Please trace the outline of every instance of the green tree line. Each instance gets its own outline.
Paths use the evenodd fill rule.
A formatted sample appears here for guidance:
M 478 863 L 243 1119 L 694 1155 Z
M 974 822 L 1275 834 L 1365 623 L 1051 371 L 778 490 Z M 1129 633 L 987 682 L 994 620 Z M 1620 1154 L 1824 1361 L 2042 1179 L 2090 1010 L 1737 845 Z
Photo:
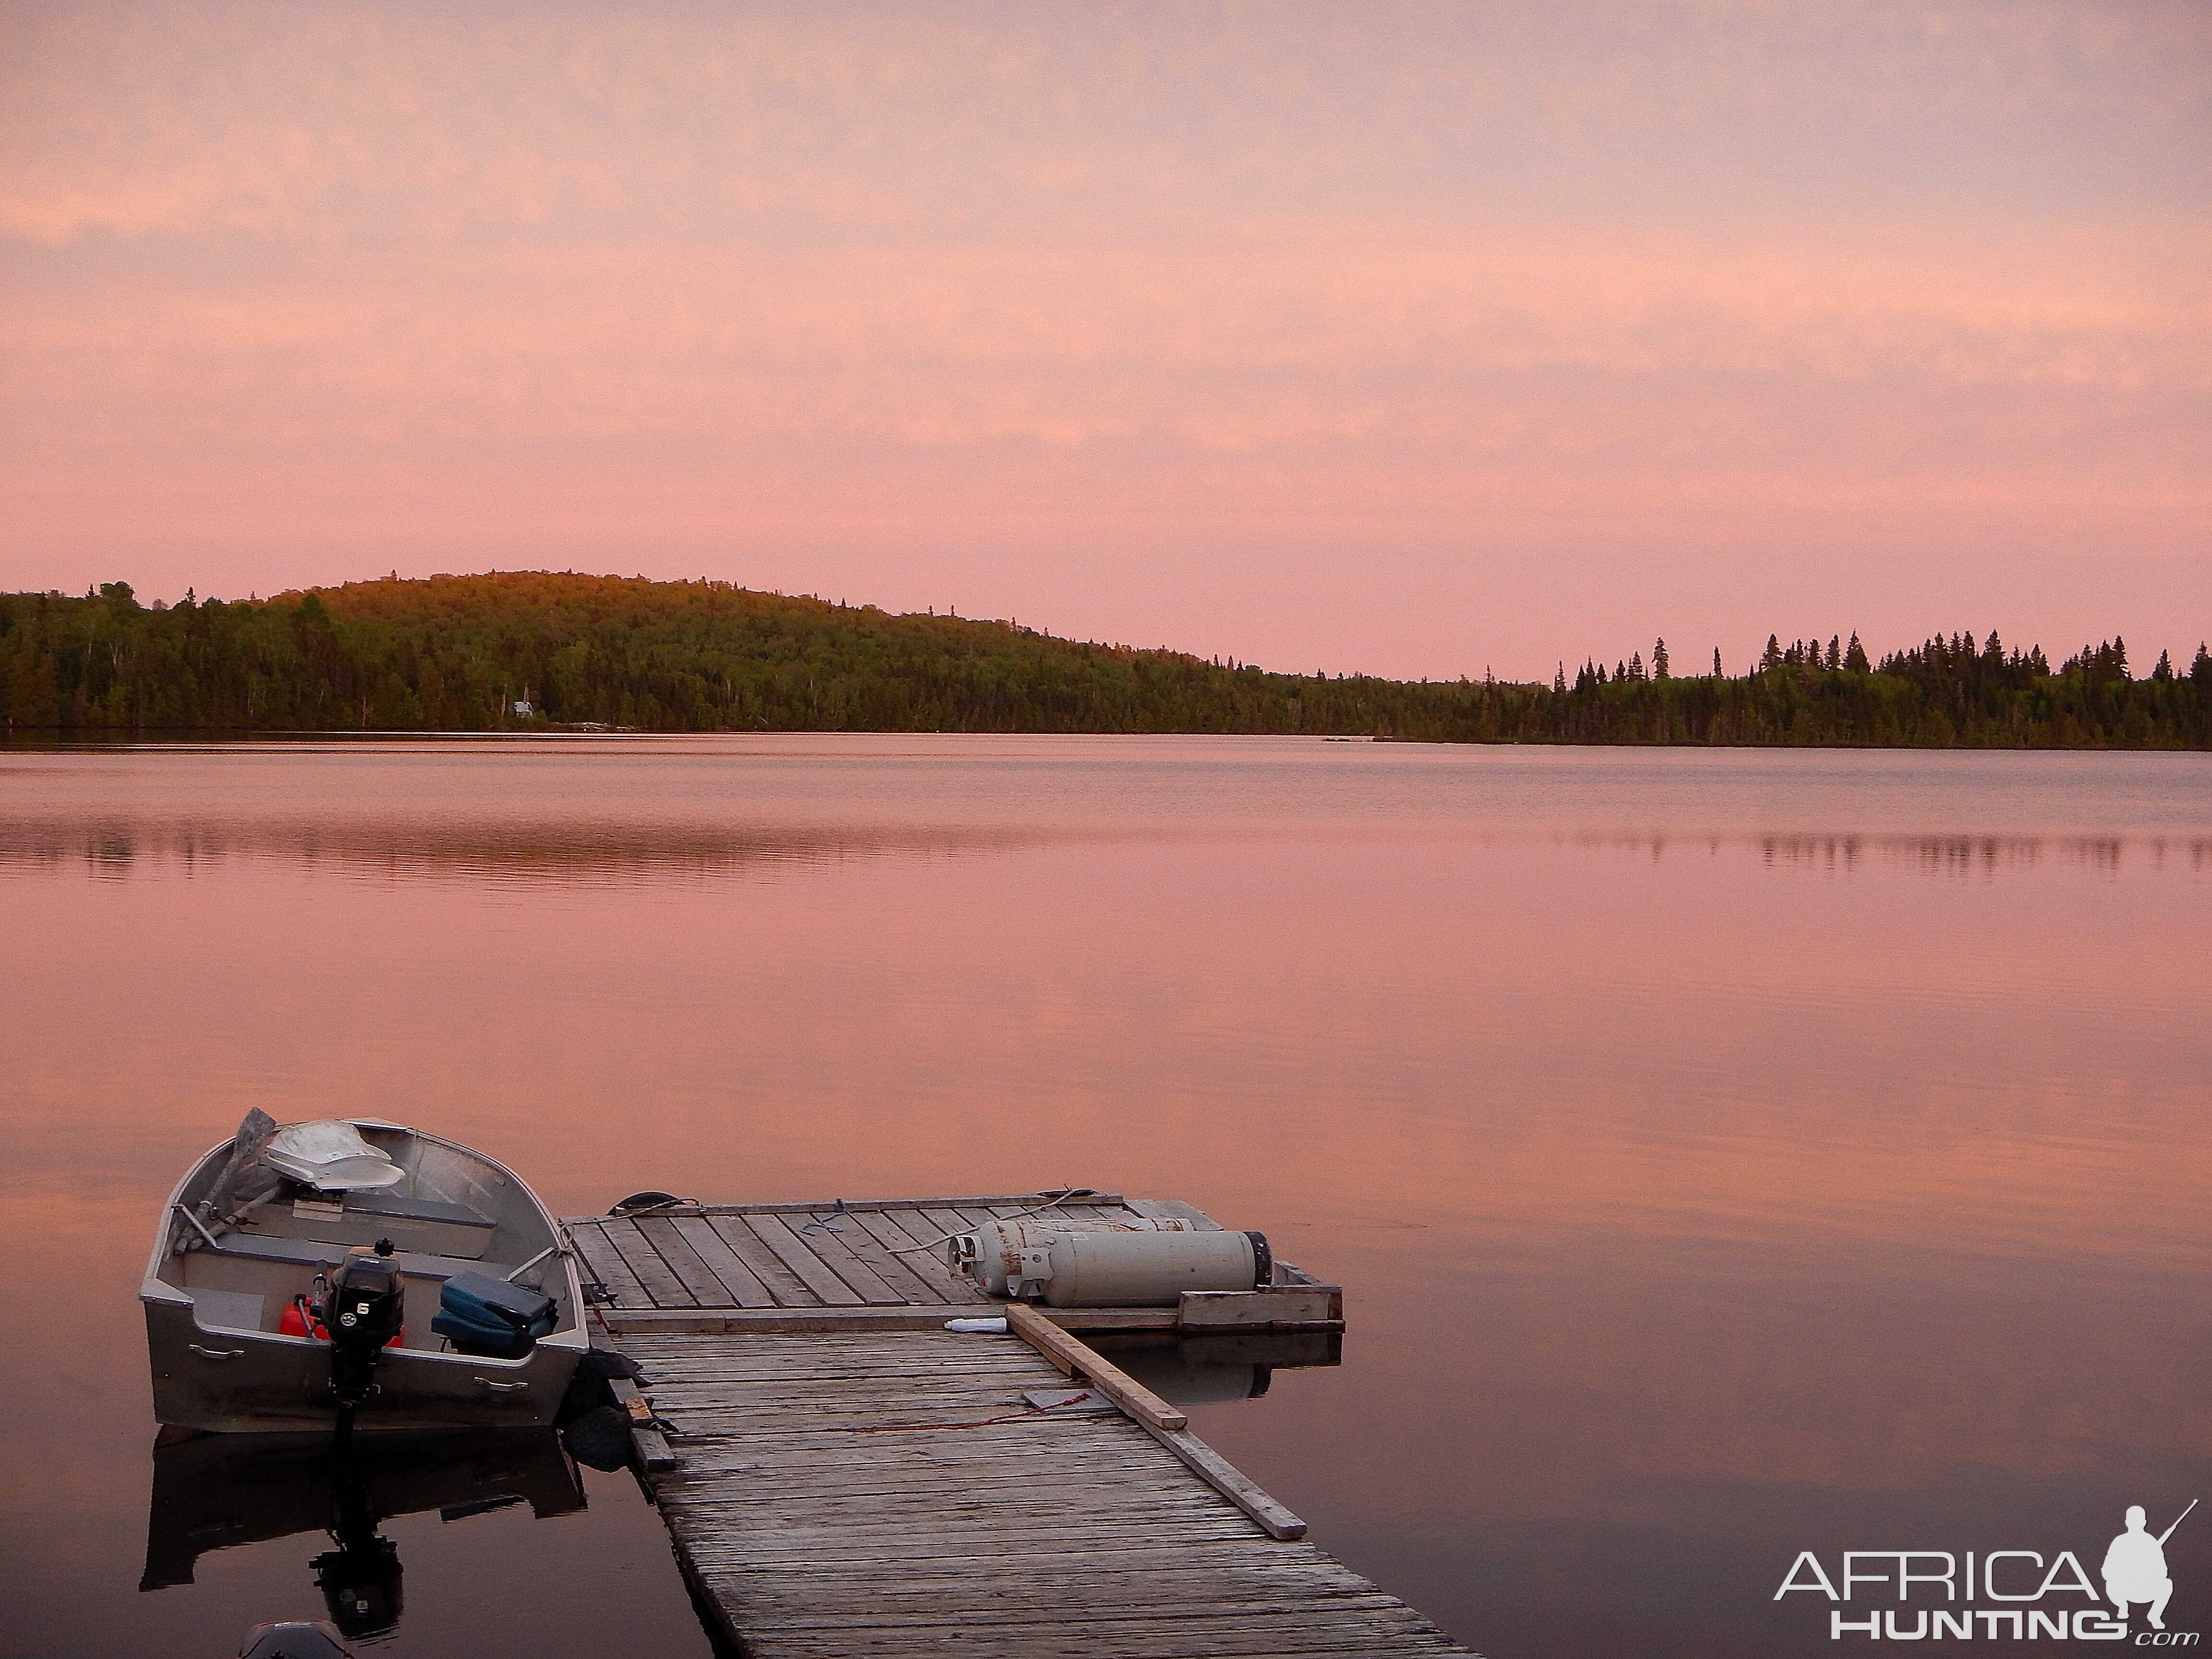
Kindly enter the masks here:
M 2087 646 L 2054 671 L 2041 653 L 1955 633 L 1871 662 L 1856 638 L 1770 642 L 1761 660 L 1742 675 L 1675 673 L 1663 641 L 1609 670 L 1594 660 L 1547 684 L 1286 674 L 1177 653 L 1060 639 L 1008 623 L 906 614 L 704 582 L 516 573 L 363 582 L 258 600 L 143 606 L 120 581 L 84 595 L 0 594 L 0 726 L 20 732 L 495 730 L 593 724 L 649 731 L 811 730 L 1336 734 L 1468 742 L 2202 749 L 2212 746 L 2212 658 L 2201 645 L 2185 672 L 2163 657 L 2148 677 L 2134 678 L 2121 640 Z

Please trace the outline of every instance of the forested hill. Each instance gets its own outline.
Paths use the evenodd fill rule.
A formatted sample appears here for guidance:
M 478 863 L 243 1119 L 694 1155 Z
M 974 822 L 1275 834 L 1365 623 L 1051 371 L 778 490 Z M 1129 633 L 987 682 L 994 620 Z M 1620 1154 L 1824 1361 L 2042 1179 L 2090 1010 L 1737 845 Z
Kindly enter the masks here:
M 84 596 L 0 594 L 0 726 L 13 731 L 519 729 L 588 723 L 655 731 L 833 730 L 1370 734 L 1411 739 L 1563 743 L 2212 748 L 2212 654 L 2134 678 L 2120 641 L 2086 648 L 2054 672 L 2041 653 L 1954 634 L 1871 664 L 1856 641 L 1771 643 L 1763 662 L 1741 677 L 1672 675 L 1662 648 L 1610 671 L 1593 662 L 1548 685 L 1283 674 L 1174 653 L 1062 640 L 1005 623 L 903 614 L 702 582 L 520 573 L 363 582 L 257 601 L 142 607 L 122 582 Z

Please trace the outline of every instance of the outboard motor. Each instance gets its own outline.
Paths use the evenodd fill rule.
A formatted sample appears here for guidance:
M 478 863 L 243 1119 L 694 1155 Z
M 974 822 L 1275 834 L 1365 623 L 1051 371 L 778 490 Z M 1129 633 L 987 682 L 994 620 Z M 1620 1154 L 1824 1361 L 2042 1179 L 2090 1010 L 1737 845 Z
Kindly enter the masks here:
M 376 1391 L 373 1376 L 380 1351 L 399 1334 L 404 1321 L 404 1287 L 392 1240 L 379 1239 L 372 1250 L 358 1249 L 349 1255 L 330 1279 L 321 1316 L 331 1345 L 331 1385 L 337 1404 L 350 1412 Z

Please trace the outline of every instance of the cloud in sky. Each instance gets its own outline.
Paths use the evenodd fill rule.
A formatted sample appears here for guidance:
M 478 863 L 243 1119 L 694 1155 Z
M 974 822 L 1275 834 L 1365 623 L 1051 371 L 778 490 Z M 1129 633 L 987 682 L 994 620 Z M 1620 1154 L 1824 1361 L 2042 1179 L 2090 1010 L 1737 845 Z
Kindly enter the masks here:
M 1602 4 L 802 7 L 15 6 L 0 131 L 8 398 L 0 580 L 13 587 L 127 577 L 150 591 L 245 591 L 382 571 L 571 563 L 923 604 L 1305 667 L 1536 673 L 1559 655 L 1645 647 L 1651 631 L 1738 653 L 1770 629 L 1996 626 L 2068 649 L 2093 630 L 2185 649 L 2212 626 L 2205 397 L 2212 379 L 2212 15 L 2191 4 Z

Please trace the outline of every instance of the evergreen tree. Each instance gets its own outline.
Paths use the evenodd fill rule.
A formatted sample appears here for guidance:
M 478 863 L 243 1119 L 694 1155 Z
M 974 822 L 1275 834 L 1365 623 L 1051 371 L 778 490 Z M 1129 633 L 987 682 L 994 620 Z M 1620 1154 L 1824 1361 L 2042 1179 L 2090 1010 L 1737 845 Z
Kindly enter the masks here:
M 1863 674 L 1872 672 L 1871 665 L 1858 636 L 1855 631 L 1850 639 L 1844 659 L 1844 667 L 1848 672 Z
M 2153 671 L 2151 678 L 2154 682 L 2169 683 L 2175 678 L 2169 653 L 2162 648 L 2159 659 Z
M 1758 672 L 1763 673 L 1784 666 L 1784 654 L 1775 635 L 1770 634 L 1765 650 L 1760 659 Z
M 2093 646 L 2085 646 L 2081 651 L 2062 665 L 2061 675 L 2078 672 L 2088 684 L 2100 684 L 2130 680 L 2124 640 L 2116 635 L 2112 641 Z
M 1655 680 L 1665 680 L 1671 678 L 1668 657 L 1663 637 L 1660 637 L 1655 641 L 1655 649 L 1652 662 L 1652 676 Z
M 1713 653 L 1713 660 L 1712 677 L 1716 681 L 1725 678 L 1719 648 L 1716 647 Z

